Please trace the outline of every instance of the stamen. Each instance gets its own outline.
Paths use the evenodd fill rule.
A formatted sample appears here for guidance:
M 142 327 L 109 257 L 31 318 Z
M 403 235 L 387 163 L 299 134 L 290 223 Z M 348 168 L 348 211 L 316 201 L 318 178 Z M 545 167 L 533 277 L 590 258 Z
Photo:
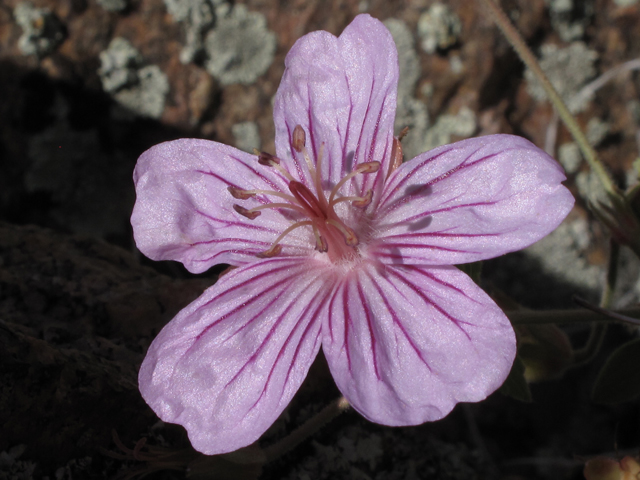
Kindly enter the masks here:
M 229 185 L 228 190 L 233 197 L 240 200 L 245 200 L 250 198 L 254 196 L 256 194 L 255 193 L 237 188 L 237 187 L 230 186 Z
M 373 192 L 372 189 L 370 189 L 366 191 L 364 196 L 359 198 L 359 199 L 353 201 L 353 205 L 360 208 L 363 208 L 367 206 L 371 203 L 372 199 Z
M 292 143 L 293 147 L 297 152 L 301 153 L 306 144 L 306 135 L 304 130 L 300 125 L 296 125 L 293 132 L 292 137 Z
M 394 137 L 393 141 L 390 161 L 388 170 L 387 174 L 387 178 L 402 164 L 403 160 L 403 152 L 401 144 L 402 139 L 406 136 L 409 130 L 408 126 L 402 130 L 397 138 Z
M 280 159 L 277 157 L 273 155 L 266 152 L 259 152 L 258 155 L 258 163 L 265 166 L 272 166 L 275 164 L 280 164 Z
M 331 219 L 327 219 L 326 223 L 331 225 L 337 228 L 344 235 L 346 244 L 353 247 L 358 245 L 359 241 L 354 231 L 350 228 L 338 221 Z
M 329 204 L 330 206 L 334 204 L 333 200 L 335 196 L 339 190 L 345 183 L 356 175 L 360 174 L 364 174 L 373 173 L 378 171 L 380 167 L 380 162 L 376 161 L 367 162 L 357 165 L 355 170 L 354 170 L 343 178 L 338 183 L 333 189 L 329 197 Z
M 279 245 L 274 245 L 269 249 L 263 252 L 257 254 L 255 255 L 259 258 L 270 258 L 275 256 L 281 253 L 282 249 L 282 246 L 278 244 Z
M 274 208 L 282 208 L 294 210 L 304 215 L 307 215 L 307 212 L 302 208 L 298 206 L 287 203 L 269 203 L 262 205 L 258 206 L 246 211 L 250 213 L 255 212 L 260 213 L 259 210 L 269 209 Z
M 334 200 L 331 206 L 333 206 L 341 202 L 348 201 L 352 201 L 354 206 L 361 208 L 368 206 L 371 202 L 373 193 L 372 189 L 368 189 L 364 196 L 360 197 L 355 196 L 349 197 L 340 197 Z
M 265 190 L 242 190 L 235 187 L 228 187 L 228 189 L 234 198 L 244 200 L 253 197 L 257 194 L 260 194 L 276 196 L 287 200 L 292 202 L 296 202 L 296 199 L 290 195 L 275 191 Z
M 356 174 L 359 173 L 365 174 L 377 172 L 380 167 L 380 162 L 376 161 L 369 162 L 365 162 L 357 165 L 356 169 L 352 173 Z
M 316 239 L 316 248 L 319 252 L 324 253 L 328 251 L 328 244 L 326 240 L 319 232 L 316 225 L 314 223 L 313 228 L 313 232 Z
M 257 256 L 261 258 L 265 258 L 272 257 L 280 253 L 282 249 L 282 247 L 279 243 L 285 236 L 295 229 L 303 226 L 312 225 L 312 221 L 301 221 L 295 223 L 289 227 L 279 236 L 276 239 L 272 244 L 270 248 L 264 252 L 259 253 Z
M 252 211 L 245 208 L 234 203 L 233 207 L 236 212 L 245 217 L 251 220 L 253 220 L 258 217 L 261 213 L 258 211 Z
M 294 179 L 284 167 L 280 165 L 280 159 L 273 155 L 266 152 L 259 152 L 257 150 L 253 151 L 258 155 L 258 163 L 265 166 L 273 167 L 277 170 L 286 178 L 290 181 L 293 181 Z

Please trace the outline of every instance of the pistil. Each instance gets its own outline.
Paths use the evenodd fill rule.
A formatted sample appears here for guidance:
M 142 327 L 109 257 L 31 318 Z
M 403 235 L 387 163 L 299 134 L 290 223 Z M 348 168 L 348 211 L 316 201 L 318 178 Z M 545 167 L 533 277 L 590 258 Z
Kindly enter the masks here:
M 302 215 L 305 219 L 295 222 L 283 231 L 275 240 L 269 249 L 259 254 L 258 257 L 271 257 L 279 254 L 282 249 L 281 241 L 294 230 L 304 226 L 310 226 L 314 235 L 316 251 L 329 254 L 330 260 L 334 262 L 357 255 L 356 246 L 360 243 L 356 232 L 337 215 L 334 209 L 335 205 L 342 202 L 351 202 L 355 207 L 364 208 L 372 202 L 373 190 L 367 190 L 363 196 L 352 196 L 336 197 L 340 189 L 356 175 L 378 172 L 381 163 L 376 161 L 362 163 L 337 183 L 327 197 L 322 189 L 321 175 L 322 171 L 322 159 L 324 144 L 321 145 L 314 165 L 306 145 L 306 133 L 299 124 L 293 131 L 291 142 L 293 155 L 301 154 L 307 164 L 316 191 L 315 195 L 305 184 L 293 178 L 279 158 L 264 152 L 256 152 L 259 164 L 276 169 L 289 181 L 288 185 L 291 195 L 279 191 L 261 190 L 244 190 L 234 186 L 227 187 L 230 193 L 237 200 L 246 200 L 257 195 L 274 196 L 284 199 L 288 203 L 266 203 L 250 209 L 236 205 L 232 206 L 237 213 L 251 220 L 255 220 L 264 209 L 289 209 Z

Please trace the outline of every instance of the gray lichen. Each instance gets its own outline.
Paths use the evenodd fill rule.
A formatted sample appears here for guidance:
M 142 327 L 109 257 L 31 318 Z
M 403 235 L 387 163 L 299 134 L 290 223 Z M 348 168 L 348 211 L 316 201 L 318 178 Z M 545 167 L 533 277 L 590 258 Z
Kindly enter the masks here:
M 452 136 L 463 137 L 470 137 L 477 131 L 477 120 L 474 112 L 467 107 L 462 107 L 456 115 L 447 114 L 439 116 L 434 126 L 428 130 L 425 138 L 423 142 L 423 150 L 426 151 L 442 145 L 449 144 L 452 140 Z
M 104 90 L 112 95 L 118 103 L 139 115 L 154 118 L 160 118 L 164 109 L 165 99 L 169 89 L 169 83 L 166 75 L 156 65 L 142 66 L 142 59 L 138 51 L 125 39 L 119 37 L 112 40 L 108 48 L 100 54 L 101 67 L 98 71 Z
M 540 65 L 560 95 L 567 104 L 572 113 L 578 113 L 586 108 L 588 101 L 577 95 L 581 87 L 597 73 L 594 64 L 598 56 L 596 51 L 588 49 L 583 42 L 575 42 L 565 48 L 560 48 L 552 44 L 542 45 Z M 547 97 L 543 87 L 531 71 L 527 69 L 525 73 L 525 77 L 528 83 L 527 88 L 530 94 L 539 101 L 545 100 Z
M 100 58 L 101 66 L 98 72 L 102 82 L 103 89 L 109 93 L 114 93 L 124 88 L 135 85 L 138 81 L 137 71 L 142 60 L 139 53 L 128 41 L 120 37 L 116 37 L 110 43 L 108 49 L 100 53 L 99 58 Z
M 208 59 L 205 63 L 206 68 L 222 85 L 237 84 L 251 84 L 268 69 L 272 62 L 276 48 L 276 38 L 274 33 L 268 30 L 265 17 L 259 13 L 248 11 L 243 4 L 236 4 L 226 15 L 218 16 L 216 27 L 208 33 L 204 43 Z
M 586 133 L 587 139 L 592 146 L 598 146 L 606 137 L 610 131 L 610 124 L 601 119 L 597 117 L 592 117 L 589 121 L 587 125 L 587 129 Z
M 18 46 L 25 55 L 35 55 L 39 57 L 44 57 L 53 51 L 64 39 L 64 31 L 63 26 L 59 19 L 48 8 L 35 8 L 30 2 L 21 2 L 14 8 L 13 13 L 17 23 L 23 29 L 23 33 L 18 42 Z
M 419 17 L 417 29 L 421 47 L 426 52 L 431 54 L 439 50 L 445 50 L 457 43 L 462 27 L 460 20 L 456 13 L 446 5 L 436 2 L 425 12 Z
M 252 152 L 254 148 L 260 150 L 261 146 L 261 141 L 258 126 L 255 122 L 247 121 L 248 122 L 237 123 L 232 126 L 232 131 L 235 141 L 235 145 L 237 148 L 246 152 Z
M 128 0 L 97 0 L 98 3 L 106 10 L 110 12 L 120 12 L 124 10 L 128 7 Z
M 579 218 L 573 220 L 566 220 L 555 230 L 540 241 L 524 250 L 525 254 L 536 259 L 544 271 L 558 278 L 589 290 L 594 290 L 599 287 L 604 271 L 601 266 L 592 265 L 587 261 L 586 253 L 593 240 L 588 223 L 585 219 Z
M 554 29 L 564 41 L 569 42 L 580 39 L 584 36 L 586 27 L 591 23 L 591 19 L 594 13 L 594 0 L 545 0 L 549 8 L 552 25 Z
M 426 104 L 414 97 L 417 82 L 420 75 L 420 68 L 418 56 L 415 48 L 413 35 L 407 26 L 402 20 L 392 18 L 384 21 L 385 26 L 389 29 L 397 47 L 400 72 L 398 88 L 397 109 L 394 129 L 399 132 L 408 125 L 409 131 L 402 144 L 406 160 L 410 159 L 423 151 L 423 139 L 429 125 L 429 119 Z
M 582 162 L 582 157 L 578 145 L 573 142 L 568 142 L 561 145 L 558 149 L 558 159 L 565 170 L 567 174 L 572 174 L 577 172 Z
M 206 35 L 215 25 L 217 16 L 216 10 L 223 6 L 223 0 L 164 0 L 165 6 L 176 22 L 181 22 L 185 30 L 186 38 L 186 44 L 180 54 L 180 59 L 182 63 L 189 63 L 193 61 L 204 52 L 204 39 Z

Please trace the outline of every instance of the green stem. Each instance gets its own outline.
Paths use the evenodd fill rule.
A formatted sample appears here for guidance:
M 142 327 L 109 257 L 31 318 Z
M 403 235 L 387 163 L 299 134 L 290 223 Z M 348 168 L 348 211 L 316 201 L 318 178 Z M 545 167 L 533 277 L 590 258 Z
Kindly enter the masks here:
M 287 453 L 297 446 L 335 418 L 348 409 L 349 404 L 344 397 L 341 397 L 325 407 L 316 415 L 295 430 L 289 435 L 272 445 L 264 449 L 264 453 L 268 463 Z
M 521 59 L 540 81 L 547 95 L 576 142 L 593 171 L 599 178 L 606 192 L 617 197 L 621 197 L 620 192 L 609 175 L 574 118 L 565 104 L 541 68 L 535 56 L 528 47 L 517 30 L 499 6 L 492 0 L 481 0 L 490 12 L 495 22 Z
M 584 347 L 574 351 L 574 358 L 573 367 L 579 366 L 588 363 L 596 356 L 600 349 L 604 340 L 608 327 L 608 323 L 593 323 L 589 337 Z M 616 285 L 619 259 L 619 245 L 615 240 L 611 239 L 606 281 L 601 298 L 600 304 L 600 308 L 604 310 L 609 308 L 612 302 L 613 294 Z
M 617 321 L 636 325 L 640 325 L 640 307 L 635 307 L 612 312 L 629 318 L 613 317 L 606 314 L 590 310 L 578 309 L 531 311 L 522 310 L 518 311 L 505 312 L 513 325 L 534 325 L 555 324 L 559 325 L 568 324 L 596 322 L 601 323 L 609 323 Z

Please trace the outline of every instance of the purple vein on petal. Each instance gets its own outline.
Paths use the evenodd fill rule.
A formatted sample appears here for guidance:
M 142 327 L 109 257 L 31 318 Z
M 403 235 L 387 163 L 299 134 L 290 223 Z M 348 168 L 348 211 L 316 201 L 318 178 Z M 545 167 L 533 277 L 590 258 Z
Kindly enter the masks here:
M 289 268 L 291 263 L 290 259 L 282 259 L 286 261 L 286 265 L 272 270 L 268 270 L 234 286 L 216 297 L 209 300 L 199 307 L 200 310 L 209 306 L 212 302 L 217 301 L 241 288 L 245 287 L 249 284 L 264 277 L 267 277 Z M 194 343 L 196 342 L 212 328 L 219 323 L 225 320 L 225 319 L 239 310 L 256 301 L 263 295 L 267 293 L 281 284 L 291 280 L 288 276 L 286 279 L 274 285 L 272 284 L 266 289 L 258 293 L 245 303 L 228 312 L 213 323 L 209 325 L 194 339 Z M 226 275 L 232 275 L 236 272 L 232 271 Z M 279 260 L 270 260 L 275 263 Z
M 410 248 L 433 250 L 450 252 L 454 253 L 477 254 L 481 254 L 482 252 L 445 247 L 432 245 L 418 244 L 394 243 L 381 243 L 376 249 L 398 249 L 400 250 Z M 395 254 L 380 252 L 379 255 L 391 258 L 404 258 L 408 256 L 406 253 L 400 254 Z
M 450 283 L 444 281 L 432 274 L 427 271 L 420 268 L 414 265 L 404 265 L 403 268 L 407 270 L 410 270 L 420 275 L 424 276 L 437 283 L 443 286 L 454 290 L 462 295 L 469 300 L 473 302 L 482 305 L 479 301 L 468 296 L 463 290 L 456 286 Z
M 430 216 L 435 214 L 452 211 L 460 208 L 464 208 L 495 205 L 499 201 L 482 201 L 484 202 L 479 202 L 456 205 L 451 206 L 425 212 L 422 212 L 413 216 L 402 220 L 403 221 L 380 225 L 379 228 L 392 228 L 396 226 L 408 224 L 413 221 Z M 411 200 L 409 199 L 402 199 L 403 203 L 394 202 L 393 206 L 385 209 L 385 214 L 388 214 L 392 211 L 400 207 Z
M 297 299 L 293 299 L 279 315 L 258 347 L 234 376 L 224 387 L 225 389 L 238 378 L 248 365 L 253 363 L 263 349 L 269 342 L 282 322 L 287 318 L 289 313 L 297 303 Z M 269 310 L 276 301 L 280 300 L 280 294 L 273 298 L 267 306 L 251 318 L 241 327 L 231 334 L 224 342 L 233 337 L 252 323 L 257 319 L 262 316 L 263 311 Z M 281 357 L 283 351 L 298 327 L 302 323 L 298 321 L 279 352 L 274 363 L 271 368 L 268 378 L 270 378 L 274 368 Z M 317 278 L 313 278 L 306 286 L 303 290 L 307 290 L 312 284 L 316 282 Z M 302 319 L 311 307 L 309 303 L 305 308 L 301 316 Z M 254 407 L 265 392 L 268 385 L 267 381 L 259 398 L 254 405 Z M 285 283 L 286 280 L 280 283 Z
M 384 203 L 389 198 L 396 194 L 404 185 L 415 173 L 417 171 L 425 165 L 432 162 L 436 160 L 454 149 L 450 148 L 443 151 L 433 156 L 421 161 L 418 165 L 414 165 L 411 171 L 405 174 L 392 189 L 388 190 L 381 200 L 381 203 Z M 410 165 L 414 160 L 407 165 Z
M 225 227 L 232 226 L 236 226 L 254 230 L 263 231 L 273 233 L 277 233 L 277 231 L 254 223 L 233 221 L 224 219 L 220 219 L 212 216 L 211 215 L 196 209 L 195 212 L 200 215 L 205 217 L 214 222 L 224 224 Z
M 348 308 L 348 292 L 349 282 L 343 282 L 343 293 L 342 297 L 343 303 L 344 330 L 344 342 L 343 347 L 345 350 L 349 372 L 353 373 L 352 372 L 352 368 L 349 347 L 349 326 L 351 322 L 351 317 Z
M 285 342 L 279 351 L 275 361 L 270 369 L 268 376 L 259 398 L 253 405 L 250 410 L 256 407 L 258 403 L 267 390 L 276 367 L 283 357 L 285 349 L 301 325 L 307 324 L 302 334 L 294 353 L 294 357 L 291 359 L 284 383 L 282 393 L 286 387 L 292 371 L 295 366 L 300 350 L 304 343 L 304 340 L 311 330 L 315 323 L 315 319 L 318 312 L 323 305 L 330 292 L 328 292 L 323 299 L 322 299 L 312 315 L 307 316 L 308 312 L 312 307 L 311 303 L 306 306 L 300 317 L 309 319 L 305 323 L 298 321 L 293 329 L 288 336 Z M 318 335 L 314 344 L 314 349 L 320 339 L 320 335 Z
M 432 369 L 420 350 L 415 344 L 411 337 L 404 327 L 397 314 L 389 302 L 387 297 L 380 286 L 372 276 L 368 274 L 369 278 L 381 297 L 385 306 L 391 317 L 393 322 L 400 330 L 420 360 L 422 361 L 429 371 L 433 373 Z M 385 279 L 396 291 L 399 291 L 395 285 L 387 279 Z
M 440 313 L 453 323 L 458 328 L 462 331 L 470 342 L 472 341 L 470 335 L 462 328 L 461 324 L 473 326 L 471 323 L 457 319 L 441 307 L 424 293 L 422 289 L 398 273 L 390 269 L 389 272 L 410 288 L 429 305 L 436 309 Z M 467 297 L 468 297 L 464 292 L 460 292 Z
M 472 157 L 478 150 L 473 152 L 462 162 L 446 172 L 431 180 L 421 185 L 421 187 L 429 187 L 434 185 L 454 174 L 473 166 L 481 162 L 505 152 L 510 149 L 506 149 L 499 152 L 492 153 L 468 163 L 466 163 L 468 159 Z M 423 165 L 452 150 L 453 149 L 448 149 L 435 156 L 425 160 L 416 166 L 401 179 L 386 196 L 385 199 L 396 193 Z M 408 196 L 403 196 L 394 202 L 385 206 L 383 210 L 385 213 L 389 210 L 397 208 L 397 203 L 408 200 Z
M 251 240 L 244 238 L 215 238 L 210 240 L 189 243 L 189 246 L 205 245 L 209 245 L 213 244 L 231 242 L 236 242 L 248 244 L 257 246 L 261 246 L 270 245 L 270 242 Z
M 349 142 L 350 128 L 353 112 L 354 107 L 352 99 L 353 97 L 350 93 L 349 98 L 349 110 L 347 118 L 345 135 L 342 141 L 342 159 L 346 159 L 348 154 L 346 150 Z M 344 177 L 346 174 L 346 163 L 344 160 L 341 164 L 340 177 Z M 351 89 L 349 80 L 348 76 L 345 70 L 344 79 L 347 86 L 347 90 L 351 93 Z M 339 135 L 341 135 L 339 131 Z
M 333 320 L 334 316 L 332 314 L 334 307 L 334 302 L 337 297 L 343 282 L 338 285 L 336 285 L 333 291 L 332 297 L 330 301 L 328 309 L 329 309 L 328 324 L 330 338 L 332 342 L 334 341 L 333 330 Z
M 367 300 L 362 290 L 362 286 L 360 282 L 357 283 L 358 289 L 358 293 L 361 305 L 363 309 L 366 319 L 370 337 L 370 344 L 372 355 L 373 365 L 375 374 L 378 381 L 381 381 L 381 377 L 378 369 L 378 365 L 376 349 L 376 340 L 375 336 L 372 322 L 371 313 L 367 305 Z
M 452 233 L 440 231 L 436 232 L 404 233 L 385 236 L 383 240 L 392 239 L 399 239 L 406 238 L 413 239 L 425 237 L 450 238 L 464 238 L 487 237 L 501 236 L 504 233 L 458 233 L 452 232 Z

